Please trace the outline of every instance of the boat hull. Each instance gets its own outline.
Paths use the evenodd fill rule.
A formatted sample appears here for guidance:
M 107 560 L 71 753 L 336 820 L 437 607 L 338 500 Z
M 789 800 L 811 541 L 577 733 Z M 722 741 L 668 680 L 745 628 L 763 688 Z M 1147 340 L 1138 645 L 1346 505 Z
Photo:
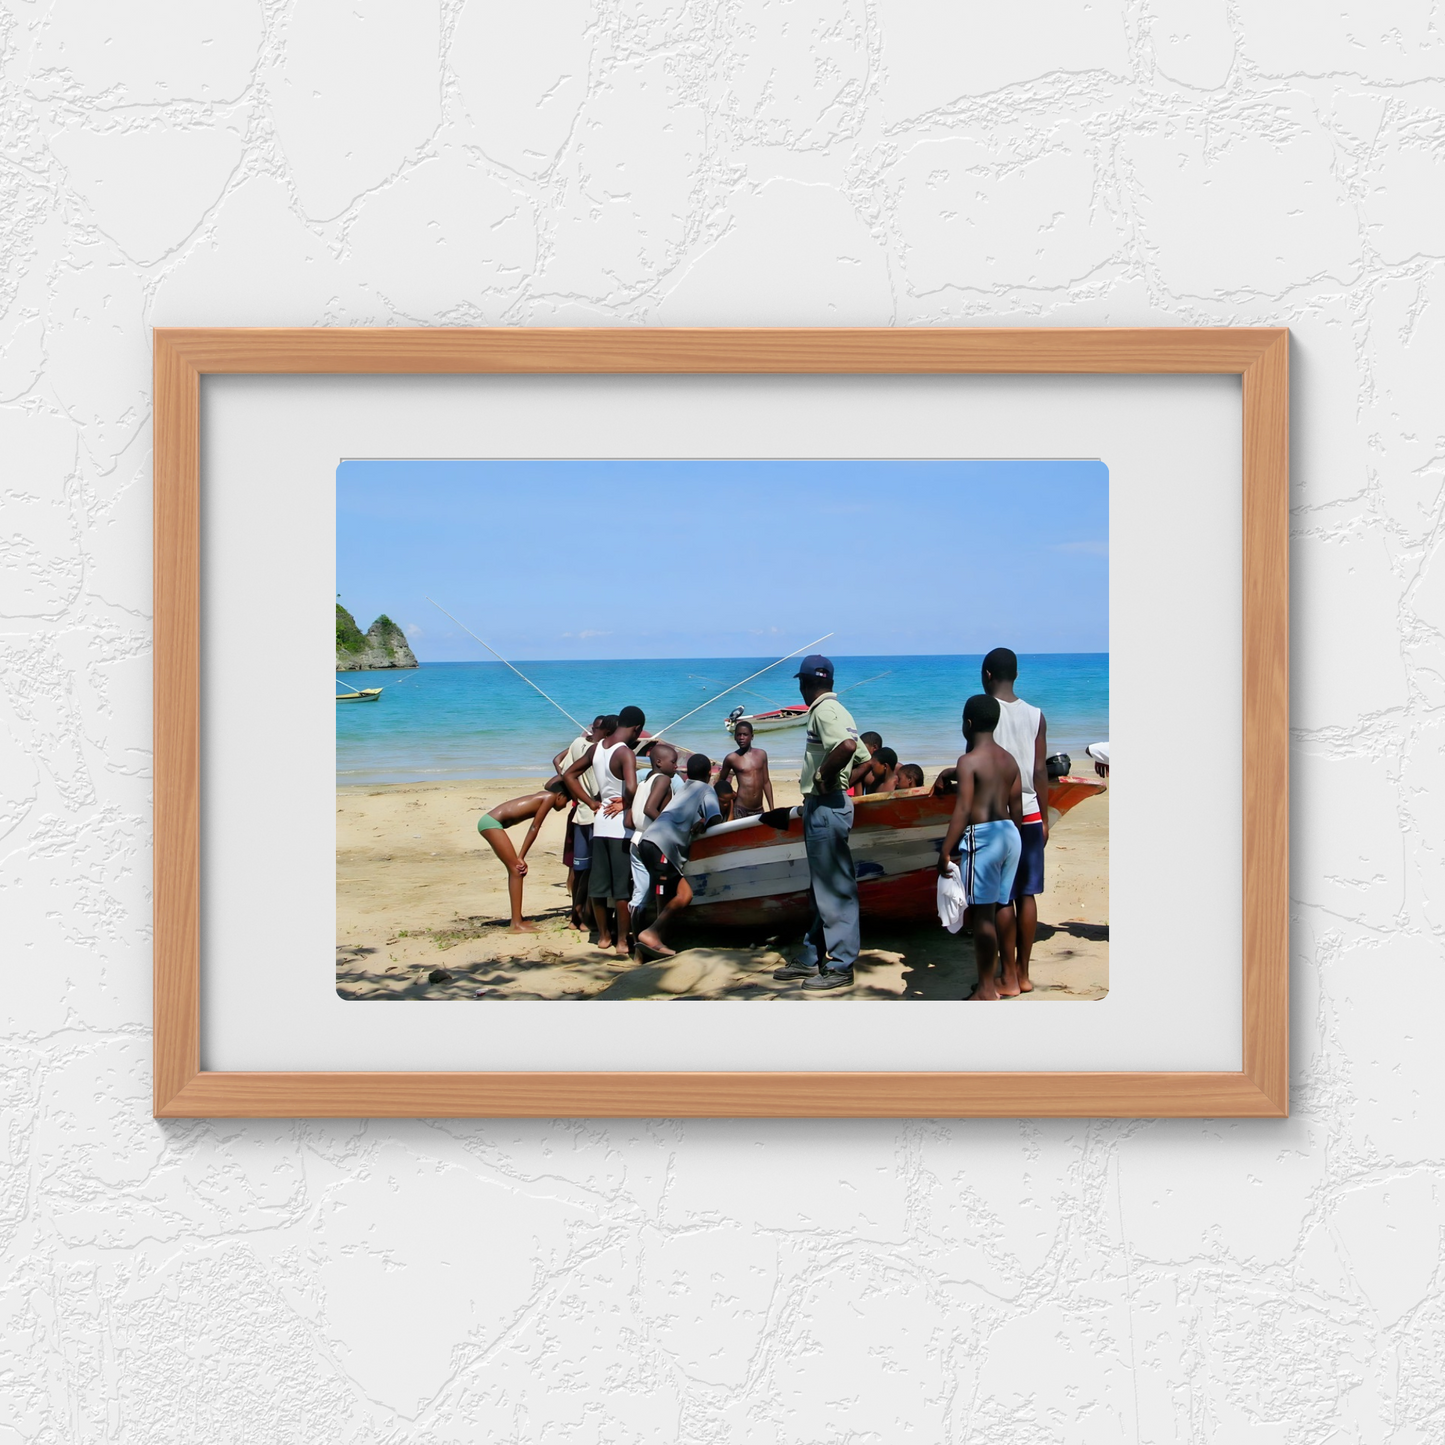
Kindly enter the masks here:
M 725 927 L 786 928 L 805 923 L 811 912 L 810 881 L 801 818 L 793 818 L 784 833 L 754 822 L 728 824 L 695 842 L 686 872 L 695 897 L 688 912 L 692 921 Z M 937 860 L 955 803 L 953 796 L 935 797 L 921 789 L 857 799 L 850 845 L 858 882 L 860 914 L 863 918 L 900 921 L 932 917 L 936 908 Z M 1050 786 L 1050 822 L 1084 801 L 1107 790 L 1101 781 L 1065 777 Z
M 373 702 L 379 699 L 382 689 L 369 689 L 351 693 L 337 695 L 336 699 L 337 703 L 346 702 Z
M 807 709 L 801 709 L 795 712 L 780 710 L 779 712 L 745 716 L 728 720 L 725 725 L 730 734 L 739 722 L 746 722 L 752 725 L 756 733 L 780 730 L 805 725 L 807 717 Z

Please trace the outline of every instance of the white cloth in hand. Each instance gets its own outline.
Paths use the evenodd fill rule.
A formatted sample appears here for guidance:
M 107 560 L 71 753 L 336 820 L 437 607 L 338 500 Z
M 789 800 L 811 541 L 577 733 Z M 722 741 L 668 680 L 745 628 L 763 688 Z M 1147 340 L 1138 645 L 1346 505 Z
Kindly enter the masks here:
M 958 866 L 950 861 L 946 876 L 940 876 L 937 885 L 937 907 L 941 923 L 951 933 L 956 933 L 961 929 L 968 903 Z

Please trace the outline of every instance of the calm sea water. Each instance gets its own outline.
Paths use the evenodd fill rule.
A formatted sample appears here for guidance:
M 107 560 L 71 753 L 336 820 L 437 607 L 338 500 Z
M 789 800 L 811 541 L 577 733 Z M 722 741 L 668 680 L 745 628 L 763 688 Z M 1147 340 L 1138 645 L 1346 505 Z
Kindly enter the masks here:
M 336 763 L 338 784 L 550 775 L 550 759 L 577 734 L 565 718 L 499 662 L 426 663 L 418 670 L 344 674 L 346 684 L 385 687 L 378 702 L 336 705 Z M 708 699 L 773 659 L 706 659 L 518 663 L 522 670 L 579 720 L 634 703 L 645 710 L 651 732 L 704 703 L 701 710 L 666 736 L 717 759 L 732 746 L 723 720 L 739 702 L 752 712 L 792 702 L 797 697 L 791 662 L 715 702 Z M 979 689 L 979 655 L 836 658 L 838 687 L 861 730 L 876 729 L 903 760 L 934 768 L 953 761 L 962 748 L 959 721 L 963 700 Z M 1108 654 L 1046 654 L 1021 657 L 1018 694 L 1045 710 L 1051 749 L 1081 758 L 1086 744 L 1108 738 Z M 802 728 L 760 734 L 758 741 L 779 768 L 797 768 L 802 757 Z

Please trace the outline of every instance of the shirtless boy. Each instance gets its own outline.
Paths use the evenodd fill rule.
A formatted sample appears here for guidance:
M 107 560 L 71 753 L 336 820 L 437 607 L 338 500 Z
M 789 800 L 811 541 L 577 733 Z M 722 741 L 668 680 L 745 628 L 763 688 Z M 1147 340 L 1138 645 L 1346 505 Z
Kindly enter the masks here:
M 853 797 L 866 796 L 878 790 L 888 770 L 879 760 L 880 751 L 883 747 L 881 735 L 874 730 L 859 734 L 859 740 L 868 747 L 869 757 L 855 763 L 849 777 L 849 784 Z
M 524 922 L 521 912 L 524 878 L 528 870 L 526 858 L 548 814 L 567 806 L 570 797 L 560 778 L 553 778 L 541 792 L 513 799 L 500 804 L 479 819 L 477 829 L 509 871 L 508 885 L 511 914 L 510 932 L 518 933 L 535 931 L 535 925 Z M 505 830 L 529 818 L 531 823 L 519 853 L 514 847 Z
M 1021 850 L 1022 784 L 1018 766 L 1010 754 L 994 742 L 994 732 L 1000 717 L 999 702 L 990 696 L 978 695 L 968 698 L 963 713 L 963 731 L 968 748 L 956 765 L 958 797 L 938 861 L 938 875 L 946 876 L 953 851 L 962 844 L 960 867 L 968 903 L 971 909 L 978 980 L 970 999 L 991 1002 L 1020 993 L 1016 971 L 1011 979 L 1006 970 L 1002 993 L 994 980 L 999 954 L 996 918 L 999 906 L 1009 904 Z
M 899 767 L 896 751 L 884 745 L 875 752 L 873 760 L 876 769 L 882 768 L 881 776 L 875 772 L 875 778 L 867 790 L 872 794 L 884 794 L 893 792 L 901 785 L 899 781 Z
M 753 746 L 754 730 L 752 723 L 741 721 L 734 725 L 734 741 L 738 746 L 723 759 L 716 786 L 720 799 L 732 793 L 729 779 L 736 778 L 736 793 L 732 803 L 731 818 L 744 818 L 758 815 L 774 806 L 767 752 Z

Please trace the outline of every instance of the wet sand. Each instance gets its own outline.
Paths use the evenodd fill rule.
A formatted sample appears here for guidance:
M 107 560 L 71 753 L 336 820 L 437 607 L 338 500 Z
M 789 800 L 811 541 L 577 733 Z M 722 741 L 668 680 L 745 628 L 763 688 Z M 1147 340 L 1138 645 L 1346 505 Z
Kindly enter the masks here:
M 949 935 L 933 914 L 913 926 L 865 922 L 855 988 L 819 997 L 773 980 L 770 973 L 790 956 L 798 934 L 761 940 L 698 927 L 676 930 L 677 958 L 640 965 L 601 950 L 570 926 L 562 856 L 566 812 L 549 816 L 530 855 L 523 910 L 539 931 L 521 935 L 510 933 L 505 870 L 476 830 L 477 817 L 504 800 L 538 790 L 541 779 L 513 779 L 340 787 L 337 794 L 337 990 L 347 999 L 765 999 L 809 1002 L 885 999 L 963 999 L 975 984 L 972 942 L 967 934 Z M 1108 793 L 1073 809 L 1053 830 L 1046 857 L 1046 891 L 1039 899 L 1040 927 L 1031 970 L 1036 989 L 1015 1002 L 1101 999 L 1108 990 Z M 774 772 L 776 803 L 799 801 L 796 772 Z M 519 847 L 527 829 L 523 823 L 508 834 Z

